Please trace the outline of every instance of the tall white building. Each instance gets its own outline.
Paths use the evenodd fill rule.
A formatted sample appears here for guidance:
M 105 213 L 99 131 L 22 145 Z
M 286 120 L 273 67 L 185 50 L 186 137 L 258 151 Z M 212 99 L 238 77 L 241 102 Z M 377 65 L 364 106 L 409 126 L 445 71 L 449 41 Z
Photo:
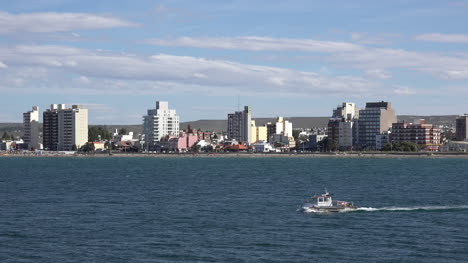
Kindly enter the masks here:
M 66 109 L 62 103 L 62 108 L 58 110 L 58 150 L 67 151 L 72 150 L 74 144 L 77 148 L 77 149 L 84 145 L 88 140 L 88 110 L 83 108 L 81 105 L 72 105 L 72 108 Z
M 37 106 L 33 106 L 31 111 L 24 113 L 23 114 L 24 137 L 24 141 L 28 148 L 28 150 L 39 149 L 40 149 L 39 140 L 39 113 L 38 108 Z
M 355 121 L 359 118 L 359 109 L 355 105 L 355 103 L 349 102 L 343 102 L 341 106 L 339 105 L 333 110 L 333 114 L 328 123 L 327 136 L 328 134 L 328 146 L 330 150 L 335 150 L 339 149 L 344 150 L 351 150 L 353 147 L 355 130 L 354 129 L 354 125 Z
M 337 118 L 344 119 L 344 121 L 351 121 L 355 119 L 359 119 L 359 110 L 355 105 L 355 103 L 349 102 L 343 102 L 342 105 L 333 110 L 333 114 L 332 118 Z
M 150 149 L 159 142 L 162 137 L 169 135 L 178 135 L 180 130 L 179 125 L 179 117 L 176 113 L 176 109 L 169 109 L 168 101 L 156 101 L 156 109 L 150 109 L 147 111 L 147 115 L 143 117 L 144 125 L 145 143 Z

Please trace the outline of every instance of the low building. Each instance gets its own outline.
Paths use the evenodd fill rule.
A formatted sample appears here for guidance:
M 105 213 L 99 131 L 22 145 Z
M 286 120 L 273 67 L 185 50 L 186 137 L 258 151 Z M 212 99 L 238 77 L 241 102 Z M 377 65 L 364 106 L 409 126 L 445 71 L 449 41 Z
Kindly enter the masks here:
M 391 139 L 390 138 L 391 134 L 388 130 L 387 132 L 384 132 L 378 135 L 376 135 L 376 150 L 381 150 L 386 144 L 390 143 Z
M 253 151 L 256 152 L 264 152 L 262 153 L 268 152 L 272 152 L 274 151 L 274 147 L 271 144 L 264 140 L 260 141 L 258 141 L 252 145 L 253 147 Z
M 242 144 L 232 144 L 224 147 L 224 150 L 231 152 L 244 152 L 248 151 L 248 147 Z
M 419 124 L 407 123 L 409 122 L 394 123 L 392 124 L 391 143 L 411 142 L 417 144 L 421 150 L 434 151 L 438 151 L 440 147 L 440 129 L 435 127 L 431 124 L 425 124 L 424 120 L 420 120 Z
M 322 149 L 319 149 L 319 145 L 318 143 L 328 137 L 327 135 L 322 135 L 312 134 L 314 135 L 309 135 L 308 145 L 308 149 L 311 151 L 317 151 Z
M 160 146 L 161 150 L 164 151 L 184 152 L 189 151 L 191 147 L 198 143 L 198 136 L 194 134 L 188 134 L 184 132 L 183 132 L 176 136 L 168 136 L 164 138 L 161 139 Z
M 445 147 L 447 151 L 467 152 L 468 152 L 468 142 L 464 141 L 449 141 L 447 145 L 447 147 Z

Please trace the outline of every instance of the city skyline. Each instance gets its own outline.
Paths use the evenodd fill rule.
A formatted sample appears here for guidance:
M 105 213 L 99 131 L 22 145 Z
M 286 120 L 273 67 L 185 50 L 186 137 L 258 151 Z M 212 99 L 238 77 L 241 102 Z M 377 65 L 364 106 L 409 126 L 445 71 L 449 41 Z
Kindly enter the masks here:
M 26 1 L 4 1 L 0 10 L 0 91 L 3 99 L 0 108 L 0 122 L 21 122 L 22 113 L 36 105 L 45 110 L 51 103 L 80 104 L 90 111 L 90 124 L 140 124 L 145 111 L 157 100 L 170 101 L 181 117 L 181 121 L 204 119 L 224 119 L 228 113 L 238 110 L 237 105 L 251 105 L 257 117 L 292 116 L 330 116 L 330 109 L 344 101 L 352 101 L 362 108 L 367 101 L 391 101 L 398 114 L 433 115 L 459 115 L 465 113 L 468 94 L 468 54 L 465 50 L 468 42 L 468 33 L 465 27 L 468 17 L 468 1 L 393 1 L 385 2 L 361 1 L 350 3 L 346 1 L 324 2 L 296 1 L 292 4 L 281 1 L 232 1 L 228 3 L 207 0 L 202 3 L 171 1 L 141 1 L 137 6 L 131 1 L 120 1 L 113 5 L 103 2 L 45 0 L 33 3 Z

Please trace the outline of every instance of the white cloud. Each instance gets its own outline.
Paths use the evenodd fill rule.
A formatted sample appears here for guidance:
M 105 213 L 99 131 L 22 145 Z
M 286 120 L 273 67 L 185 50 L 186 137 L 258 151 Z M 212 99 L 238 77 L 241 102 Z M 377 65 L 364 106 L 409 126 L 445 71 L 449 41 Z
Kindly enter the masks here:
M 361 32 L 351 32 L 350 35 L 351 41 L 362 44 L 372 44 L 370 45 L 377 44 L 389 44 L 393 42 L 389 39 L 394 39 L 400 36 L 393 34 L 383 34 L 371 35 L 367 33 Z
M 296 51 L 319 52 L 347 52 L 360 50 L 363 47 L 350 43 L 343 42 L 323 41 L 308 39 L 299 39 L 277 38 L 250 36 L 243 37 L 209 37 L 203 38 L 181 37 L 173 39 L 151 39 L 145 42 L 151 44 L 165 46 L 184 46 L 200 48 L 225 49 L 237 50 L 266 51 Z
M 8 67 L 7 65 L 0 61 L 0 69 L 4 69 Z
M 369 78 L 382 79 L 388 79 L 392 77 L 392 76 L 391 72 L 381 69 L 373 69 L 371 70 L 367 70 L 365 74 L 365 76 Z
M 321 57 L 322 60 L 343 66 L 362 69 L 380 69 L 401 68 L 429 73 L 438 77 L 449 78 L 465 78 L 465 74 L 453 74 L 453 72 L 464 71 L 468 66 L 468 54 L 446 55 L 409 51 L 401 49 L 381 48 L 368 47 L 361 45 L 344 42 L 321 41 L 317 40 L 305 39 L 270 38 L 264 37 L 227 37 L 201 38 L 182 37 L 173 39 L 153 39 L 146 42 L 152 44 L 166 46 L 179 46 L 236 50 L 265 51 L 294 51 L 320 53 L 325 53 L 329 55 Z
M 12 14 L 5 12 L 0 12 L 0 34 L 7 34 L 23 32 L 41 33 L 48 32 L 61 32 L 85 29 L 99 29 L 121 27 L 129 27 L 136 26 L 137 24 L 114 17 L 80 13 L 58 13 L 52 12 L 44 13 Z
M 89 78 L 88 78 L 85 76 L 80 76 L 78 79 L 79 82 L 83 84 L 89 84 L 90 82 Z
M 468 43 L 468 35 L 466 34 L 447 34 L 433 33 L 429 33 L 431 34 L 426 34 L 418 35 L 414 37 L 415 40 L 432 42 L 453 43 Z
M 413 95 L 417 93 L 413 90 L 407 87 L 401 86 L 400 87 L 396 87 L 393 91 L 396 95 Z
M 78 79 L 85 82 L 89 77 L 93 77 L 93 84 L 99 89 L 114 90 L 118 92 L 185 92 L 193 90 L 227 94 L 226 92 L 245 92 L 279 96 L 286 94 L 301 96 L 319 93 L 330 94 L 341 94 L 345 92 L 371 92 L 379 87 L 378 83 L 361 77 L 341 76 L 325 76 L 317 73 L 300 71 L 283 68 L 253 65 L 223 60 L 215 60 L 185 56 L 177 56 L 162 54 L 146 57 L 129 54 L 125 55 L 106 52 L 102 52 L 58 46 L 19 46 L 0 48 L 0 59 L 16 67 L 42 67 L 54 72 L 55 76 L 63 82 L 58 84 L 67 85 L 65 76 L 72 74 L 82 76 Z M 34 86 L 40 86 L 37 82 Z M 127 81 L 132 81 L 132 85 Z

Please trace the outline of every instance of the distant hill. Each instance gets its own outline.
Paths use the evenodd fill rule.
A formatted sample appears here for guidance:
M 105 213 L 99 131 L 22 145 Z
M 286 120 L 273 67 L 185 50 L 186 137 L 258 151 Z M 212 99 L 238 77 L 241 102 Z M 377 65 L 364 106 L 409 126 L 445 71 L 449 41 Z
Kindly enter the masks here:
M 451 127 L 455 127 L 455 121 L 458 115 L 429 116 L 411 115 L 398 115 L 398 121 L 402 121 L 405 120 L 409 122 L 413 122 L 420 119 L 425 119 L 426 123 L 437 125 L 437 126 L 442 125 Z M 180 122 L 180 128 L 184 129 L 189 125 L 194 128 L 210 131 L 226 131 L 227 127 L 227 120 L 196 120 L 198 121 Z M 285 119 L 291 121 L 293 124 L 293 128 L 322 128 L 327 126 L 329 117 L 285 117 Z M 22 123 L 0 123 L 0 137 L 5 131 L 18 137 L 22 135 Z M 107 128 L 112 133 L 116 129 L 124 128 L 128 131 L 132 131 L 136 134 L 143 132 L 142 124 L 135 124 L 133 125 L 89 125 L 92 126 L 99 126 Z M 268 122 L 274 122 L 277 118 L 254 118 L 257 126 L 262 126 Z M 40 129 L 42 129 L 42 122 L 40 125 Z
M 399 115 L 398 118 L 399 122 L 404 120 L 408 122 L 414 122 L 415 120 L 424 119 L 426 123 L 433 124 L 437 126 L 441 125 L 451 127 L 455 127 L 456 119 L 459 115 L 450 115 L 432 116 L 428 116 L 408 115 Z

